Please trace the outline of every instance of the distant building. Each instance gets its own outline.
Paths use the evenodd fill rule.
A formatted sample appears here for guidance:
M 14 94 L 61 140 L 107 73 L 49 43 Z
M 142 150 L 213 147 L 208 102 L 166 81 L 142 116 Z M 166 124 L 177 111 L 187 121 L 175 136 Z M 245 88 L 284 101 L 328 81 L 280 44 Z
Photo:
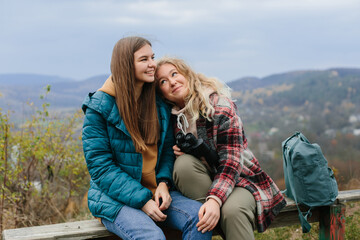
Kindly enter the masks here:
M 259 157 L 260 157 L 262 161 L 269 161 L 273 160 L 275 156 L 275 152 L 272 150 L 268 150 L 268 146 L 267 143 L 263 142 L 260 142 L 258 145 L 258 147 L 260 155 Z
M 280 130 L 278 128 L 272 127 L 269 131 L 268 133 L 270 136 L 278 132 Z
M 360 122 L 360 114 L 356 114 L 358 115 L 351 115 L 349 118 L 349 123 L 355 123 Z
M 358 136 L 360 136 L 360 129 L 354 129 L 353 131 L 353 135 Z
M 331 138 L 335 138 L 336 136 L 336 130 L 334 129 L 328 129 L 324 132 L 325 134 L 325 135 Z

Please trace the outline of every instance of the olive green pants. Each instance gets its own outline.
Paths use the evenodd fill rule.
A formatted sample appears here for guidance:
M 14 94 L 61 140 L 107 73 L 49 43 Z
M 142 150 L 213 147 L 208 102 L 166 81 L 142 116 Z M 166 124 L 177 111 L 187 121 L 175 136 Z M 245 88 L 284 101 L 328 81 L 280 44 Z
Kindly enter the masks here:
M 240 239 L 249 240 L 254 239 L 255 218 L 256 204 L 253 195 L 246 189 L 239 187 L 235 187 L 230 195 L 222 206 L 221 209 L 220 224 L 221 228 L 225 235 L 227 240 L 242 240 Z M 206 195 L 212 183 L 210 173 L 202 162 L 196 158 L 187 154 L 178 157 L 175 162 L 173 176 L 174 182 L 177 188 L 181 191 L 183 195 L 201 202 L 203 203 L 206 199 Z

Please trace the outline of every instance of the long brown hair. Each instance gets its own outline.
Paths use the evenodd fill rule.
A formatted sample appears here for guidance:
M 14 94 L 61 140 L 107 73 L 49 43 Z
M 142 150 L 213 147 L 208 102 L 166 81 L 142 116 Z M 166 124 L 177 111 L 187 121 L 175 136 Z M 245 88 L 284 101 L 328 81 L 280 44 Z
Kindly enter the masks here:
M 120 39 L 114 47 L 112 55 L 111 64 L 112 80 L 115 86 L 115 97 L 119 112 L 131 137 L 137 152 L 141 152 L 147 149 L 146 144 L 156 144 L 159 137 L 159 122 L 156 108 L 155 83 L 144 83 L 140 97 L 136 100 L 135 91 L 135 76 L 134 53 L 144 46 L 147 45 L 152 46 L 150 42 L 146 39 L 141 37 L 134 36 Z

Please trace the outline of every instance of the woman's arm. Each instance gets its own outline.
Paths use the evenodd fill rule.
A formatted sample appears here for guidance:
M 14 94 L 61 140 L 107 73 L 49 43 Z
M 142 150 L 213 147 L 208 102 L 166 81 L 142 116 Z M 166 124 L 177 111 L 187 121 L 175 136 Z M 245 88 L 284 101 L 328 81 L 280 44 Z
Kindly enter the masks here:
M 169 188 L 172 184 L 172 175 L 175 156 L 172 150 L 172 145 L 173 147 L 174 141 L 173 132 L 169 124 L 166 128 L 165 138 L 164 143 L 162 147 L 163 148 L 158 151 L 161 152 L 161 156 L 159 156 L 159 163 L 156 176 L 158 186 L 155 192 L 155 201 L 159 207 L 160 210 L 166 210 L 170 205 L 172 200 L 169 193 Z M 167 183 L 165 185 L 164 179 Z
M 85 157 L 87 165 L 91 178 L 100 189 L 107 195 L 115 200 L 123 203 L 130 207 L 141 208 L 153 197 L 151 191 L 144 187 L 137 181 L 121 169 L 122 168 L 114 163 L 111 149 L 109 137 L 107 131 L 107 127 L 105 119 L 98 113 L 90 108 L 87 107 L 84 121 L 82 138 Z
M 169 126 L 163 126 L 167 128 L 166 129 L 165 138 L 163 146 L 161 150 L 161 156 L 159 156 L 159 163 L 156 176 L 158 182 L 161 179 L 168 179 L 171 184 L 172 179 L 172 175 L 175 158 L 175 156 L 172 148 L 175 143 L 171 121 L 170 121 Z
M 229 98 L 221 98 L 215 107 L 213 135 L 219 158 L 219 166 L 217 169 L 217 173 L 207 195 L 215 195 L 224 203 L 232 191 L 240 175 L 242 167 L 241 154 L 244 148 L 244 135 L 241 121 L 236 112 L 235 104 Z

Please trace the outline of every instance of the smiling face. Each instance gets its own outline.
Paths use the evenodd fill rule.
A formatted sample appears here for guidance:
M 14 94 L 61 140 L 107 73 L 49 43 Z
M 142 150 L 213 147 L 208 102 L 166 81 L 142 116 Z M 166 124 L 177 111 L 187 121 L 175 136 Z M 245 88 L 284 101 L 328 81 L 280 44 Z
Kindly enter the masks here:
M 185 98 L 189 92 L 189 83 L 187 79 L 180 73 L 178 71 L 174 65 L 167 63 L 158 67 L 156 74 L 158 81 L 159 88 L 165 98 L 170 101 L 176 104 L 178 107 L 183 108 L 185 105 Z
M 135 75 L 136 81 L 142 85 L 144 82 L 149 83 L 154 81 L 154 76 L 156 68 L 156 64 L 154 60 L 154 54 L 150 45 L 146 44 L 134 53 L 134 57 Z

